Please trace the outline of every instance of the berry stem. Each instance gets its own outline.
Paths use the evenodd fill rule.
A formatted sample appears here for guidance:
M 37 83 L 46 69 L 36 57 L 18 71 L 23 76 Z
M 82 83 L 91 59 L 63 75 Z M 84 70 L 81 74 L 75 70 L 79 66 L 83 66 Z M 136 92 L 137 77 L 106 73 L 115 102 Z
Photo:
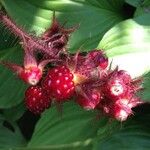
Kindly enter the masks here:
M 0 12 L 0 19 L 3 24 L 11 31 L 22 40 L 24 41 L 24 39 L 29 39 L 32 38 L 28 35 L 30 34 L 28 34 L 19 27 L 6 15 L 1 11 Z
M 38 37 L 33 37 L 27 33 L 21 28 L 16 25 L 16 23 L 15 23 L 6 15 L 1 11 L 0 12 L 0 21 L 11 31 L 23 41 L 23 48 L 26 47 L 27 47 L 31 50 L 37 49 L 41 50 L 45 53 L 49 55 L 50 57 L 55 58 L 55 56 L 53 52 L 52 53 L 50 48 L 49 47 L 48 51 L 41 39 L 36 38 Z

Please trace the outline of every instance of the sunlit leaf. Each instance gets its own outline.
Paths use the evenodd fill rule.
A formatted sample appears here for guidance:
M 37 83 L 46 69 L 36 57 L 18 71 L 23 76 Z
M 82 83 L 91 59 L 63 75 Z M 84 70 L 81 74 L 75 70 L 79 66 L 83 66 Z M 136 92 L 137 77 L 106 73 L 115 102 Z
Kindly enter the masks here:
M 98 47 L 98 48 L 103 49 L 105 50 L 107 55 L 113 59 L 113 62 L 114 66 L 118 65 L 120 69 L 124 69 L 128 71 L 134 77 L 136 77 L 142 75 L 150 70 L 150 61 L 149 57 L 150 53 L 150 43 L 149 45 L 150 40 L 149 35 L 150 31 L 150 27 L 148 26 L 147 25 L 150 21 L 150 16 L 148 17 L 147 15 L 147 19 L 149 18 L 149 20 L 146 20 L 145 21 L 145 25 L 141 25 L 141 22 L 143 21 L 142 17 L 138 17 L 133 20 L 131 19 L 120 23 L 114 27 L 105 34 Z
M 30 142 L 29 143 L 28 147 L 31 148 L 37 147 L 37 146 L 42 148 L 43 147 L 48 146 L 46 147 L 65 148 L 70 147 L 74 148 L 83 147 L 88 148 L 90 145 L 93 139 L 96 135 L 98 129 L 102 122 L 98 119 L 96 119 L 96 113 L 95 113 L 91 111 L 85 111 L 78 106 L 73 103 L 67 103 L 64 105 L 63 112 L 62 117 L 61 117 L 56 108 L 52 108 L 47 111 L 44 113 L 36 126 L 34 133 Z

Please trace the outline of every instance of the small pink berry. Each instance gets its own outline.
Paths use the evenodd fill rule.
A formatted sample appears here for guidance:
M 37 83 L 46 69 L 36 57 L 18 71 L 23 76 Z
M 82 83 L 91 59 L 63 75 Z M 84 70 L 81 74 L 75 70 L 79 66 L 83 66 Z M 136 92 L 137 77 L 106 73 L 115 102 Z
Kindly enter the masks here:
M 4 62 L 0 62 L 0 63 L 4 65 L 8 68 L 10 69 L 17 74 L 19 78 L 23 80 L 24 82 L 29 84 L 32 85 L 36 85 L 41 79 L 43 74 L 43 70 L 46 65 L 51 61 L 49 60 L 44 60 L 39 63 L 37 61 L 35 58 L 35 57 L 29 50 L 25 50 L 24 60 L 24 64 L 23 66 L 13 63 Z
M 36 85 L 42 77 L 42 70 L 36 66 L 31 66 L 33 65 L 29 66 L 25 68 L 23 69 L 25 70 L 23 70 L 18 74 L 21 79 L 27 83 L 31 84 L 32 85 Z
M 99 66 L 101 69 L 106 69 L 108 65 L 108 59 L 106 58 L 101 58 Z

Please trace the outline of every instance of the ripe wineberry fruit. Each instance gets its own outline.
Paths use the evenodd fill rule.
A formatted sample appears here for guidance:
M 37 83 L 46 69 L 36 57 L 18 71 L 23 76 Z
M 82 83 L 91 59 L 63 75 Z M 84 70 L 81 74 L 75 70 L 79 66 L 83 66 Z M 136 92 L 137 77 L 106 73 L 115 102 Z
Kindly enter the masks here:
M 69 69 L 69 68 L 64 65 L 60 66 L 59 66 L 49 70 L 47 75 L 43 81 L 42 84 L 43 90 L 44 88 L 46 92 L 47 90 L 48 95 L 53 98 L 57 101 L 63 101 L 71 97 L 73 94 L 75 90 L 75 86 L 73 81 L 73 77 L 74 77 L 70 70 Z
M 35 114 L 39 114 L 43 112 L 46 109 L 50 107 L 51 101 L 51 100 L 45 92 L 40 86 L 31 86 L 26 90 L 25 95 L 25 102 L 26 106 L 29 110 Z

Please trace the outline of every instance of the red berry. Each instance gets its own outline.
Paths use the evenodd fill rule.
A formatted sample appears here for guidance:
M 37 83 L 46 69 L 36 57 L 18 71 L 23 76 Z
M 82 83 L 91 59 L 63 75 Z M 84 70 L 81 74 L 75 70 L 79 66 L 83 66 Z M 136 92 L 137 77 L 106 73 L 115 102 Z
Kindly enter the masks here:
M 84 95 L 78 95 L 76 102 L 82 107 L 87 110 L 95 109 L 95 108 L 99 103 L 101 99 L 100 94 L 98 91 L 94 91 L 94 89 L 92 92 L 87 94 L 88 95 L 82 96 Z
M 29 110 L 35 114 L 39 114 L 43 112 L 45 109 L 50 107 L 51 101 L 49 97 L 47 96 L 45 92 L 41 87 L 37 86 L 31 86 L 26 90 L 25 95 L 25 100 L 26 106 Z
M 47 75 L 45 79 L 44 79 L 42 83 L 42 87 L 47 91 L 48 95 L 52 96 L 55 100 L 59 101 L 63 101 L 71 97 L 73 94 L 75 90 L 75 88 L 73 80 L 73 75 L 70 71 L 66 66 L 59 66 L 49 70 Z
M 36 85 L 42 77 L 42 70 L 36 66 L 31 66 L 27 67 L 19 73 L 19 77 L 24 81 L 27 83 L 31 84 L 32 85 Z
M 102 69 L 106 69 L 108 65 L 108 59 L 103 57 L 103 58 L 100 59 L 100 62 L 99 67 Z

